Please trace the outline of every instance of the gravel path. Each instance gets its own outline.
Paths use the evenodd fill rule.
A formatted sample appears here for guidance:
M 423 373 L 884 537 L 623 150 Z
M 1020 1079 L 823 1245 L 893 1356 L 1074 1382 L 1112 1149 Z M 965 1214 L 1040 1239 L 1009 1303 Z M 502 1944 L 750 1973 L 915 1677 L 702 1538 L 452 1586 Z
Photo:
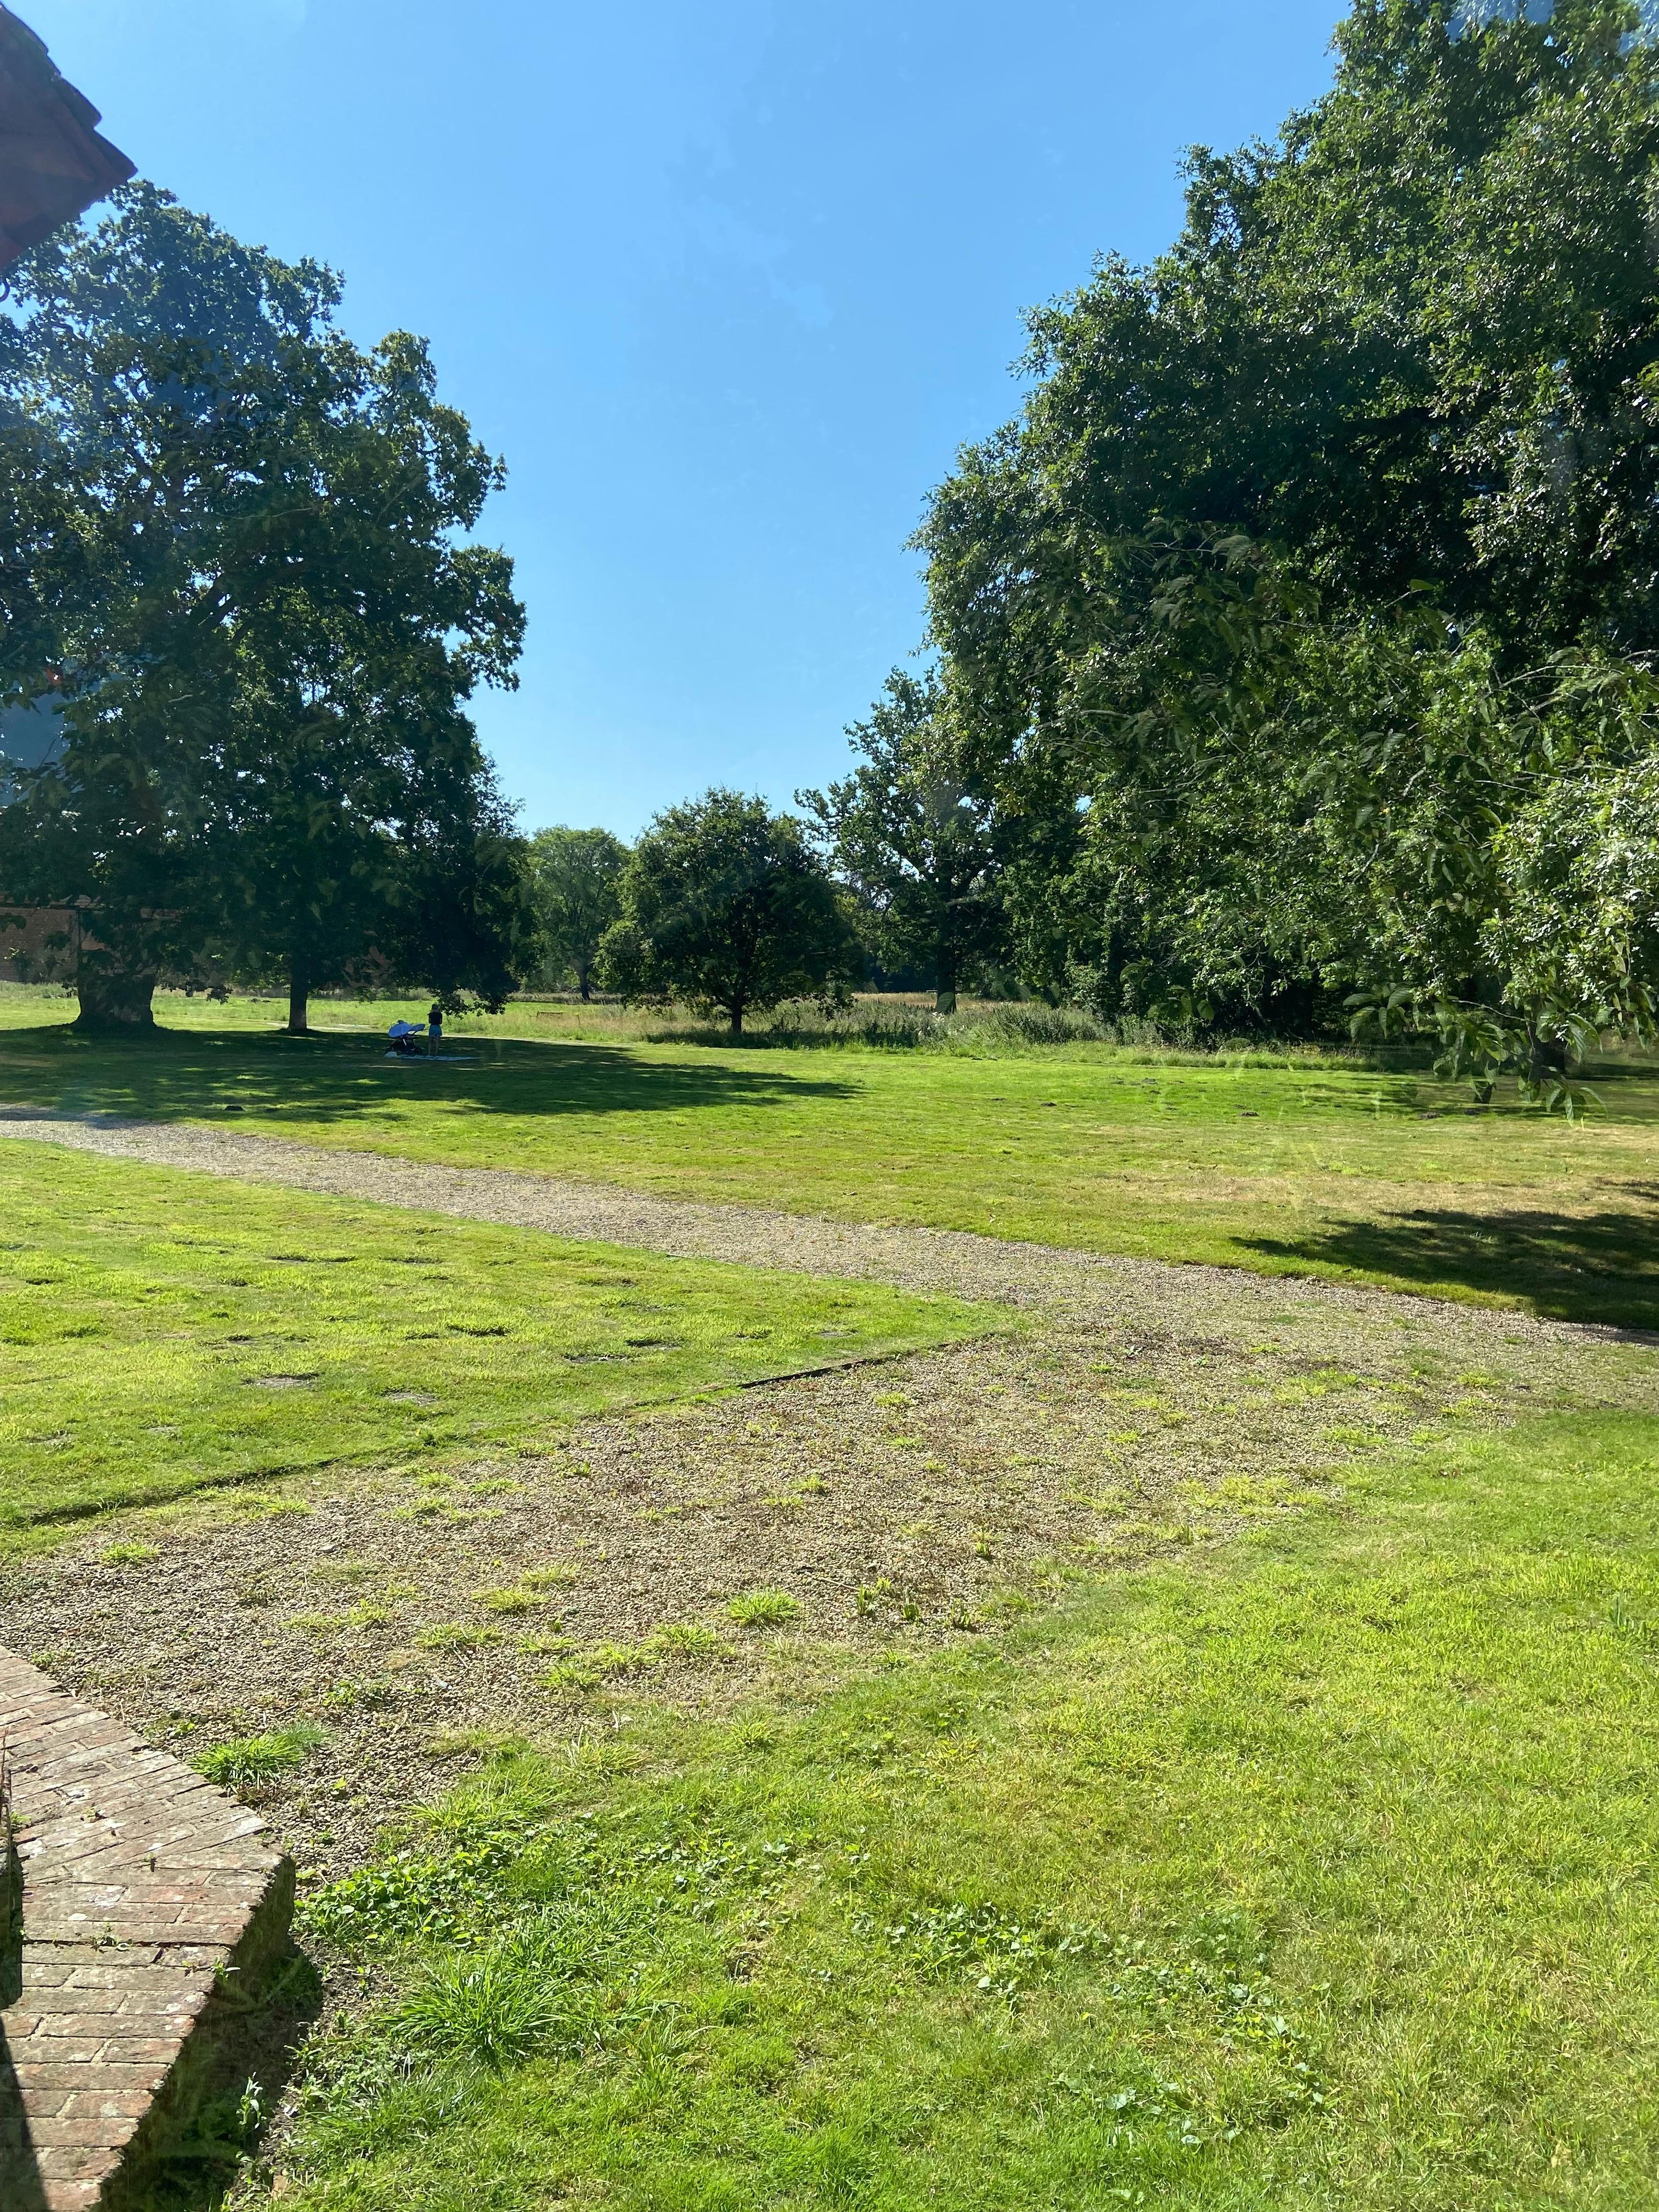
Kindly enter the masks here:
M 842 1222 L 742 1206 L 717 1206 L 659 1197 L 613 1186 L 497 1170 L 426 1164 L 379 1152 L 319 1147 L 251 1134 L 179 1126 L 35 1117 L 0 1111 L 0 1135 L 37 1139 L 143 1162 L 649 1249 L 676 1256 L 714 1259 L 822 1275 L 878 1280 L 910 1289 L 1027 1305 L 1112 1293 L 1106 1278 L 1127 1265 L 1087 1255 L 955 1232 Z
M 552 1453 L 490 1455 L 434 1471 L 331 1468 L 275 1489 L 206 1493 L 71 1531 L 55 1552 L 0 1563 L 0 1642 L 33 1657 L 58 1680 L 190 1757 L 215 1742 L 305 1720 L 325 1740 L 261 1799 L 317 1878 L 362 1862 L 381 1827 L 441 1788 L 454 1760 L 505 1730 L 545 1741 L 614 1724 L 638 1698 L 726 1711 L 756 1696 L 808 1697 L 861 1646 L 911 1650 L 988 1631 L 1054 1597 L 1069 1581 L 1182 1553 L 1334 1496 L 1371 1452 L 1410 1442 L 1456 1457 L 1456 1435 L 1598 1395 L 1642 1395 L 1643 1378 L 1496 1340 L 1474 1372 L 1468 1340 L 1441 1331 L 1332 1329 L 1330 1311 L 1297 1304 L 1227 1342 L 1173 1329 L 1147 1313 L 1109 1320 L 1048 1305 L 1020 1329 L 855 1370 L 767 1384 L 714 1401 L 585 1423 Z M 787 1592 L 799 1613 L 781 1638 L 743 1630 L 727 1614 L 732 1599 L 757 1588 Z
M 696 1258 L 889 1284 L 901 1288 L 1039 1310 L 1057 1307 L 1103 1320 L 1150 1313 L 1167 1328 L 1236 1340 L 1293 1297 L 1304 1311 L 1324 1310 L 1335 1331 L 1429 1324 L 1481 1346 L 1651 1342 L 1636 1333 L 1551 1322 L 1355 1285 L 1252 1275 L 1242 1270 L 1126 1259 L 951 1231 L 848 1222 L 738 1206 L 714 1206 L 600 1184 L 495 1170 L 423 1164 L 379 1152 L 328 1148 L 216 1129 L 61 1116 L 0 1107 L 0 1137 L 28 1139 L 155 1164 Z
M 555 1737 L 608 1724 L 638 1696 L 723 1708 L 769 1688 L 800 1693 L 860 1644 L 926 1643 L 992 1628 L 1010 1601 L 1040 1604 L 1066 1579 L 1179 1552 L 1327 1497 L 1375 1449 L 1449 1448 L 1459 1432 L 1575 1405 L 1659 1407 L 1652 1340 L 1348 1285 L 1110 1258 L 971 1236 L 706 1206 L 501 1170 L 448 1168 L 216 1130 L 0 1114 L 0 1133 L 137 1161 L 693 1257 L 884 1282 L 1022 1309 L 1023 1327 L 878 1365 L 765 1384 L 714 1401 L 590 1422 L 543 1456 L 501 1454 L 440 1472 L 331 1469 L 264 1496 L 236 1490 L 68 1530 L 54 1553 L 0 1563 L 0 1639 L 158 1739 L 195 1747 L 301 1717 L 325 1729 L 326 1743 L 268 1796 L 285 1834 L 319 1875 L 361 1861 L 380 1827 L 442 1784 L 450 1760 L 503 1728 Z M 787 1591 L 800 1612 L 781 1638 L 744 1632 L 726 1607 L 757 1587 Z

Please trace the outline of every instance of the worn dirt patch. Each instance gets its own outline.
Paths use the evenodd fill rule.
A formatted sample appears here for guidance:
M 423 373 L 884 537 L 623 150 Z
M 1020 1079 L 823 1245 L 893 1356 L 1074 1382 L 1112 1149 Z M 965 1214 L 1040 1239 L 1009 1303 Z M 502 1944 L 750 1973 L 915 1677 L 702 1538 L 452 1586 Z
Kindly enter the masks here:
M 1042 1304 L 1006 1336 L 583 1427 L 547 1457 L 481 1459 L 438 1474 L 330 1474 L 278 1498 L 231 1492 L 99 1525 L 59 1551 L 0 1571 L 0 1639 L 185 1756 L 303 1718 L 326 1733 L 302 1765 L 259 1796 L 314 1879 L 352 1863 L 453 1772 L 455 1758 L 494 1733 L 555 1738 L 613 1723 L 642 1697 L 709 1709 L 769 1692 L 807 1694 L 873 1646 L 985 1634 L 1082 1574 L 1124 1570 L 1340 1496 L 1346 1472 L 1375 1449 L 1410 1438 L 1429 1450 L 1459 1431 L 1565 1404 L 1655 1402 L 1656 1364 L 1644 1349 L 1477 1311 L 1243 1281 L 1231 1300 L 1194 1271 L 1160 1310 Z M 731 1599 L 761 1588 L 787 1592 L 800 1611 L 781 1632 L 748 1631 L 727 1617 Z M 719 1642 L 689 1656 L 653 1639 L 688 1623 Z M 116 1537 L 158 1555 L 106 1561 Z
M 101 1125 L 9 1115 L 4 1131 L 150 1162 L 694 1256 L 883 1281 L 1000 1302 L 1012 1310 L 1006 1337 L 755 1388 L 648 1416 L 591 1423 L 548 1457 L 478 1459 L 439 1474 L 330 1472 L 279 1498 L 232 1492 L 99 1524 L 55 1553 L 0 1569 L 0 1640 L 186 1755 L 301 1717 L 327 1732 L 303 1765 L 263 1792 L 287 1839 L 319 1875 L 367 1855 L 380 1830 L 439 1788 L 465 1745 L 505 1731 L 550 1738 L 608 1723 L 641 1697 L 725 1706 L 763 1691 L 807 1693 L 877 1643 L 982 1634 L 1082 1573 L 1123 1570 L 1340 1494 L 1346 1471 L 1375 1449 L 1409 1439 L 1429 1450 L 1459 1430 L 1560 1405 L 1659 1405 L 1659 1370 L 1650 1340 L 1349 1286 L 1118 1260 L 970 1236 L 694 1205 L 502 1171 L 449 1169 L 186 1128 Z M 799 1612 L 781 1632 L 746 1630 L 726 1615 L 731 1600 L 757 1588 L 785 1591 Z M 696 1653 L 661 1633 L 690 1627 Z M 106 1560 L 117 1537 L 139 1555 Z

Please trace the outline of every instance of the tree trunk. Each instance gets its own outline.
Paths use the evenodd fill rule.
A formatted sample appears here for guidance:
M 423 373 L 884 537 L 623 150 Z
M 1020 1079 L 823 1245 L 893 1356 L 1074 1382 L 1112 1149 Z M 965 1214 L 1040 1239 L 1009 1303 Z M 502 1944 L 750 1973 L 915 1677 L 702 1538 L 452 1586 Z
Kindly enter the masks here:
M 740 1036 L 743 1030 L 743 1005 L 739 1002 L 730 1008 L 730 1034 L 734 1037 Z
M 1099 1006 L 1097 1011 L 1109 1019 L 1115 1018 L 1122 1011 L 1122 973 L 1124 963 L 1124 944 L 1121 927 L 1114 922 L 1108 937 L 1106 969 L 1109 1003 Z
M 155 1027 L 151 1001 L 158 978 L 155 970 L 132 971 L 121 968 L 107 952 L 88 953 L 83 950 L 78 961 L 76 985 L 80 1009 L 74 1028 L 83 1033 L 124 1034 L 153 1030 Z
M 955 948 L 948 941 L 941 940 L 936 951 L 936 1012 L 942 1016 L 954 1014 L 957 1010 L 957 963 Z
M 303 965 L 296 959 L 290 963 L 289 988 L 289 1006 L 286 1033 L 291 1036 L 307 1036 L 308 982 Z
M 1565 1073 L 1569 1062 L 1565 1048 L 1559 1040 L 1540 1036 L 1530 1019 L 1527 1021 L 1526 1029 L 1528 1055 L 1528 1077 L 1533 1085 L 1540 1086 Z
M 586 964 L 578 964 L 576 972 L 580 997 L 585 1005 L 590 1001 L 590 969 Z

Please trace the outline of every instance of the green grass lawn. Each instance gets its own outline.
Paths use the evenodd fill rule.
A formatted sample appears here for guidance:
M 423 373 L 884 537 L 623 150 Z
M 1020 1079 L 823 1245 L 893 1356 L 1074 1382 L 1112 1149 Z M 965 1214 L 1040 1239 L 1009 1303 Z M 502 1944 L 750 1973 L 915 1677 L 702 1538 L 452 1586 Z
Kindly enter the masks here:
M 526 2212 L 562 2201 L 641 2212 L 861 2206 L 870 2212 L 1105 2212 L 1120 2204 L 1237 2212 L 1349 2206 L 1397 2212 L 1629 2211 L 1659 2197 L 1659 1803 L 1653 1789 L 1659 1635 L 1659 1422 L 1578 1416 L 1371 1470 L 1342 1504 L 1182 1565 L 1075 1586 L 1054 1610 L 807 1697 L 714 1726 L 646 1713 L 571 1756 L 497 1755 L 386 1861 L 314 1897 L 312 1931 L 380 1960 L 393 1995 L 337 2021 L 319 2044 L 281 2201 L 302 2212 Z
M 170 1000 L 165 1015 L 191 1025 L 130 1046 L 88 1042 L 43 1022 L 70 1011 L 65 1000 L 0 992 L 0 1103 L 215 1122 L 230 1112 L 246 1130 L 442 1161 L 598 1178 L 647 1190 L 860 1218 L 965 1229 L 1099 1250 L 1329 1277 L 1519 1304 L 1567 1317 L 1659 1326 L 1659 1078 L 1644 1067 L 1611 1068 L 1601 1083 L 1608 1111 L 1573 1126 L 1508 1102 L 1490 1111 L 1427 1079 L 1309 1055 L 1157 1056 L 1094 1045 L 984 1054 L 841 1048 L 768 1051 L 673 1043 L 493 1037 L 482 1020 L 459 1041 L 478 1057 L 465 1066 L 390 1063 L 372 1036 L 344 1031 L 295 1042 L 248 1028 L 249 1012 Z
M 1005 1315 L 869 1286 L 684 1261 L 106 1160 L 15 1140 L 0 1143 L 0 1541 L 106 1508 L 151 1502 L 208 1486 L 289 1474 L 342 1460 L 362 1463 L 496 1445 L 537 1447 L 572 1419 L 1006 1325 Z

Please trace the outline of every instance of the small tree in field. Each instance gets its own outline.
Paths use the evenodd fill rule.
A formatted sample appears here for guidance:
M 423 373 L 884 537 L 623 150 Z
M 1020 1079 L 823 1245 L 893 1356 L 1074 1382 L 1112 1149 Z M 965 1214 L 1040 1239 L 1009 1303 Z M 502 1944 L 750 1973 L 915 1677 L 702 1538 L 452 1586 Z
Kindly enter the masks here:
M 842 896 L 793 817 L 769 814 L 763 800 L 721 788 L 659 814 L 635 848 L 621 878 L 622 915 L 603 940 L 603 978 L 630 1001 L 664 1004 L 678 999 L 727 1016 L 732 1035 L 741 1034 L 745 1016 L 792 998 L 830 995 L 845 989 L 859 972 L 856 938 Z
M 558 825 L 538 831 L 528 845 L 528 866 L 537 921 L 547 949 L 546 968 L 550 979 L 574 975 L 582 1000 L 588 1001 L 604 933 L 621 915 L 620 878 L 628 858 L 628 848 L 604 829 L 577 830 Z

